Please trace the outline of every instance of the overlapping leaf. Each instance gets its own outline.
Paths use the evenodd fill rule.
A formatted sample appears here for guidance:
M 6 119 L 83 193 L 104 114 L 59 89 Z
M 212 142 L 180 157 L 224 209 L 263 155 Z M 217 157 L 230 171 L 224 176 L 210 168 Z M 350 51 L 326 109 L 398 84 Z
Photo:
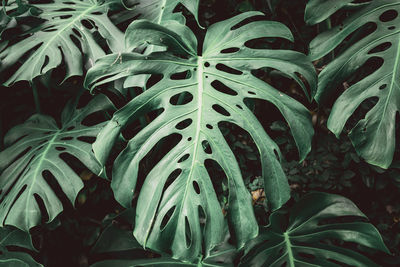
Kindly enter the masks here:
M 361 7 L 369 3 L 363 2 L 359 3 L 354 0 L 327 0 L 329 1 L 323 0 L 309 0 L 306 6 L 305 15 L 305 19 L 306 23 L 312 25 L 321 22 L 326 19 L 340 9 L 344 7 L 350 8 L 352 9 Z
M 281 211 L 274 212 L 270 218 L 270 225 L 254 240 L 250 243 L 244 256 L 241 261 L 241 266 L 286 266 L 290 267 L 301 266 L 361 266 L 369 267 L 377 265 L 361 253 L 344 247 L 337 243 L 337 240 L 356 243 L 371 248 L 388 252 L 377 229 L 372 224 L 362 221 L 367 218 L 350 200 L 337 195 L 322 193 L 313 193 L 306 196 L 293 206 L 288 216 Z
M 90 139 L 94 139 L 103 125 L 102 123 L 89 127 L 82 124 L 82 121 L 90 115 L 98 111 L 103 111 L 112 106 L 106 97 L 100 96 L 92 101 L 84 108 L 76 109 L 72 102 L 64 109 L 62 116 L 62 127 L 58 127 L 56 121 L 49 116 L 37 114 L 29 118 L 24 124 L 16 126 L 9 131 L 5 138 L 6 149 L 0 153 L 0 219 L 1 225 L 12 225 L 27 231 L 32 227 L 40 223 L 42 215 L 36 197 L 40 198 L 43 202 L 48 215 L 49 221 L 53 220 L 63 209 L 61 201 L 49 184 L 48 175 L 53 175 L 56 181 L 69 200 L 74 203 L 76 196 L 83 186 L 81 179 L 65 160 L 65 155 L 71 155 L 77 158 L 93 172 L 99 173 L 102 167 L 95 158 L 91 150 Z
M 115 21 L 125 21 L 133 18 L 140 19 L 146 19 L 152 22 L 159 24 L 169 20 L 173 20 L 179 22 L 183 24 L 185 23 L 185 17 L 180 13 L 174 11 L 176 7 L 180 4 L 184 6 L 193 14 L 198 22 L 198 14 L 199 0 L 123 0 L 123 4 L 125 5 L 128 10 L 119 14 Z
M 123 50 L 123 46 L 120 42 L 124 35 L 113 24 L 107 16 L 108 6 L 117 0 L 111 1 L 89 0 L 73 0 L 69 1 L 55 0 L 51 2 L 43 4 L 33 4 L 30 6 L 42 11 L 37 17 L 45 21 L 23 33 L 23 39 L 15 44 L 6 47 L 0 54 L 1 63 L 0 67 L 2 71 L 14 66 L 21 60 L 22 62 L 18 69 L 7 80 L 5 84 L 10 85 L 17 81 L 24 80 L 31 81 L 36 77 L 41 75 L 52 69 L 57 67 L 63 63 L 66 65 L 66 78 L 76 75 L 82 75 L 84 64 L 91 65 L 98 58 L 106 54 L 105 53 L 95 37 L 97 31 L 106 40 L 111 50 L 115 52 Z M 11 5 L 18 5 L 14 1 Z M 27 53 L 29 56 L 23 60 Z
M 320 102 L 329 97 L 337 87 L 356 72 L 372 66 L 363 66 L 367 61 L 373 59 L 381 60 L 383 64 L 377 63 L 373 66 L 376 70 L 351 86 L 336 100 L 328 121 L 328 127 L 334 133 L 339 136 L 348 120 L 362 102 L 375 97 L 378 101 L 375 106 L 357 124 L 351 131 L 349 136 L 358 154 L 371 164 L 384 168 L 388 168 L 392 161 L 396 144 L 395 135 L 396 114 L 400 111 L 400 5 L 398 0 L 382 0 L 373 2 L 350 17 L 340 25 L 316 37 L 310 45 L 310 55 L 314 60 L 322 57 L 334 49 L 340 44 L 351 34 L 357 31 L 365 30 L 365 25 L 370 22 L 376 27 L 368 34 L 360 40 L 349 45 L 347 49 L 337 54 L 335 59 L 326 66 L 320 74 L 316 99 Z
M 18 229 L 8 227 L 4 228 L 0 228 L 0 266 L 4 267 L 13 266 L 22 266 L 39 267 L 43 265 L 36 263 L 33 258 L 28 254 L 23 252 L 10 251 L 6 248 L 11 246 L 16 247 L 22 248 L 34 251 L 36 250 L 33 245 L 29 233 L 24 232 Z
M 264 21 L 252 22 L 235 29 L 234 26 L 246 19 L 262 13 L 250 12 L 213 25 L 208 30 L 204 41 L 202 57 L 197 55 L 197 40 L 191 31 L 180 23 L 170 22 L 165 27 L 146 21 L 136 21 L 128 27 L 125 38 L 127 48 L 143 44 L 166 46 L 168 51 L 153 53 L 147 56 L 131 53 L 109 55 L 99 60 L 86 76 L 86 85 L 92 88 L 120 78 L 141 74 L 163 74 L 161 80 L 115 113 L 113 118 L 102 131 L 94 145 L 95 154 L 103 163 L 120 132 L 131 122 L 150 111 L 162 108 L 163 112 L 132 139 L 114 162 L 112 186 L 117 200 L 126 207 L 131 205 L 136 185 L 139 163 L 162 138 L 177 133 L 182 139 L 151 170 L 142 186 L 137 205 L 137 217 L 134 235 L 141 244 L 158 251 L 172 251 L 174 257 L 192 260 L 205 248 L 204 256 L 221 241 L 224 218 L 210 176 L 205 166 L 206 161 L 214 161 L 222 168 L 228 178 L 229 198 L 228 217 L 239 247 L 256 235 L 258 231 L 251 204 L 250 196 L 244 185 L 240 169 L 233 153 L 219 129 L 220 122 L 229 122 L 237 125 L 249 132 L 259 149 L 267 198 L 273 209 L 277 209 L 289 199 L 289 187 L 281 166 L 279 148 L 266 133 L 260 123 L 243 102 L 248 98 L 262 99 L 272 103 L 280 110 L 290 126 L 303 160 L 309 150 L 313 131 L 308 110 L 296 101 L 254 76 L 250 71 L 265 67 L 275 68 L 294 78 L 304 87 L 296 72 L 302 74 L 314 88 L 315 83 L 314 69 L 303 54 L 285 50 L 252 49 L 243 45 L 249 40 L 265 37 L 279 37 L 293 40 L 290 31 L 280 23 Z M 181 103 L 172 101 L 179 95 L 191 100 Z M 178 176 L 169 179 L 172 173 Z M 200 222 L 206 220 L 204 228 Z

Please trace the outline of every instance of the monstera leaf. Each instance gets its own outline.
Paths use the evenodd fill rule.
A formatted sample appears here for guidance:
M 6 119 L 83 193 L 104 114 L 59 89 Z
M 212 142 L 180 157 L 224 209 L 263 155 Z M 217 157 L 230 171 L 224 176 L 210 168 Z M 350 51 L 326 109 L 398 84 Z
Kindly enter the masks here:
M 82 75 L 83 70 L 83 66 L 86 62 L 90 65 L 98 58 L 105 54 L 95 37 L 97 32 L 107 40 L 110 49 L 115 52 L 123 50 L 123 46 L 120 42 L 123 37 L 122 33 L 113 24 L 107 16 L 108 6 L 118 0 L 110 1 L 91 0 L 87 1 L 75 0 L 68 1 L 58 0 L 51 1 L 53 2 L 42 4 L 32 4 L 31 6 L 43 12 L 37 17 L 45 21 L 29 31 L 24 31 L 23 40 L 7 47 L 0 52 L 1 66 L 2 71 L 15 65 L 24 56 L 28 53 L 29 55 L 12 75 L 5 83 L 7 86 L 21 80 L 26 80 L 31 81 L 36 77 L 45 73 L 50 70 L 55 68 L 65 61 L 66 69 L 66 78 L 75 75 Z M 14 1 L 13 5 L 18 5 Z
M 305 19 L 306 23 L 311 25 L 319 23 L 328 18 L 337 11 L 343 7 L 354 8 L 358 8 L 369 4 L 365 2 L 359 3 L 354 0 L 336 0 L 332 1 L 320 0 L 310 0 L 306 6 L 305 15 Z
M 93 148 L 98 159 L 103 163 L 122 129 L 141 116 L 153 110 L 164 109 L 161 114 L 133 138 L 114 162 L 112 186 L 116 198 L 125 208 L 131 205 L 137 181 L 139 163 L 160 140 L 172 134 L 179 134 L 180 140 L 155 166 L 147 176 L 138 198 L 136 223 L 134 234 L 139 243 L 158 251 L 172 251 L 174 257 L 191 260 L 201 253 L 203 240 L 206 256 L 215 245 L 221 242 L 224 217 L 205 164 L 208 160 L 216 162 L 226 174 L 229 191 L 228 217 L 238 246 L 257 235 L 258 229 L 252 209 L 250 195 L 245 186 L 236 158 L 219 129 L 220 122 L 229 122 L 237 125 L 249 132 L 259 149 L 268 200 L 273 209 L 277 209 L 288 200 L 290 194 L 288 184 L 280 163 L 280 153 L 278 147 L 265 132 L 262 126 L 243 101 L 249 98 L 263 99 L 273 104 L 280 110 L 290 126 L 303 160 L 309 151 L 313 131 L 308 110 L 296 101 L 254 76 L 250 71 L 266 67 L 278 69 L 305 86 L 296 73 L 302 74 L 313 88 L 315 84 L 313 67 L 304 55 L 296 52 L 284 50 L 254 49 L 245 46 L 245 42 L 261 37 L 279 37 L 293 40 L 290 31 L 281 23 L 264 21 L 253 22 L 233 28 L 246 19 L 263 13 L 249 12 L 211 26 L 207 31 L 201 55 L 197 55 L 197 42 L 192 32 L 184 25 L 171 21 L 165 27 L 143 20 L 133 22 L 127 29 L 125 39 L 127 49 L 142 44 L 166 46 L 167 52 L 156 52 L 146 56 L 135 53 L 114 54 L 101 58 L 86 76 L 86 86 L 93 88 L 117 79 L 139 74 L 162 74 L 162 79 L 114 114 L 112 119 L 101 132 Z M 201 222 L 206 218 L 203 235 Z M 181 95 L 183 102 L 173 101 Z
M 337 240 L 356 243 L 371 248 L 388 252 L 377 229 L 369 223 L 363 221 L 366 217 L 350 200 L 337 195 L 322 193 L 312 193 L 306 196 L 293 206 L 288 215 L 278 210 L 271 215 L 269 226 L 255 240 L 251 241 L 244 256 L 241 260 L 241 266 L 286 266 L 290 267 L 299 266 L 365 266 L 377 266 L 365 256 L 357 252 L 343 247 Z
M 28 254 L 23 252 L 10 251 L 6 248 L 10 246 L 22 248 L 34 251 L 36 250 L 33 245 L 29 233 L 10 227 L 0 228 L 0 267 L 17 266 L 25 266 L 38 267 L 43 265 L 36 263 L 33 258 Z
M 85 108 L 76 109 L 72 102 L 65 107 L 62 116 L 62 125 L 60 129 L 55 120 L 49 116 L 37 114 L 29 118 L 26 122 L 11 129 L 5 137 L 5 145 L 10 146 L 0 153 L 0 221 L 2 225 L 13 225 L 26 231 L 41 222 L 41 213 L 38 198 L 42 201 L 47 212 L 49 221 L 53 220 L 62 210 L 62 203 L 49 184 L 49 177 L 53 176 L 61 189 L 72 203 L 83 186 L 83 182 L 65 160 L 68 155 L 74 156 L 87 166 L 92 172 L 99 173 L 102 167 L 95 158 L 91 150 L 91 144 L 90 140 L 95 138 L 103 124 L 102 123 L 89 127 L 82 124 L 85 118 L 94 113 L 108 108 L 112 105 L 106 98 L 102 96 L 91 101 Z
M 356 82 L 340 95 L 333 107 L 328 122 L 328 128 L 335 134 L 339 136 L 348 120 L 361 103 L 372 98 L 377 99 L 376 105 L 368 111 L 365 117 L 361 119 L 351 131 L 349 136 L 358 154 L 371 164 L 384 168 L 388 168 L 392 161 L 396 144 L 395 135 L 396 116 L 400 109 L 400 8 L 400 3 L 396 0 L 373 1 L 373 2 L 350 17 L 340 25 L 316 37 L 310 45 L 310 56 L 314 59 L 320 58 L 334 49 L 352 33 L 362 30 L 367 23 L 371 23 L 376 27 L 371 29 L 367 35 L 356 42 L 349 44 L 347 49 L 338 54 L 336 58 L 326 66 L 320 74 L 316 99 L 320 103 L 327 99 L 340 84 L 357 72 L 363 70 L 367 73 L 360 81 Z M 367 65 L 363 66 L 367 61 L 373 59 L 383 62 Z M 371 74 L 370 67 L 376 68 Z
M 198 14 L 199 0 L 122 0 L 122 3 L 126 6 L 127 11 L 119 13 L 116 17 L 114 21 L 119 22 L 128 20 L 133 18 L 142 19 L 146 19 L 157 24 L 161 24 L 166 21 L 171 20 L 177 21 L 183 24 L 185 23 L 185 17 L 180 13 L 174 12 L 174 9 L 180 4 L 187 8 L 194 16 L 198 22 Z

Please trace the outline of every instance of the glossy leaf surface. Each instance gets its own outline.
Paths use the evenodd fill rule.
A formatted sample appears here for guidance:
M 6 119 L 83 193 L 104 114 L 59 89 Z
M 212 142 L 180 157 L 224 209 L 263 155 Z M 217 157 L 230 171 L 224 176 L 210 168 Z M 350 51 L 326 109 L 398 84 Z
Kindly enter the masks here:
M 247 97 L 265 100 L 275 105 L 284 116 L 291 128 L 302 160 L 309 151 L 313 131 L 308 110 L 296 101 L 254 76 L 250 71 L 266 67 L 278 69 L 294 79 L 306 88 L 295 72 L 302 73 L 313 89 L 315 85 L 314 69 L 303 54 L 286 50 L 252 49 L 243 45 L 249 40 L 265 37 L 279 37 L 293 40 L 290 31 L 281 23 L 265 21 L 251 22 L 235 29 L 234 26 L 246 19 L 262 13 L 250 12 L 213 25 L 208 29 L 202 50 L 202 56 L 197 55 L 197 40 L 191 31 L 180 23 L 170 22 L 164 27 L 144 20 L 136 21 L 128 27 L 125 37 L 126 48 L 135 47 L 142 44 L 149 44 L 168 47 L 166 52 L 156 52 L 147 56 L 134 53 L 111 54 L 99 60 L 86 76 L 86 85 L 91 88 L 119 79 L 139 74 L 162 74 L 162 79 L 114 114 L 112 119 L 102 131 L 94 145 L 95 154 L 103 163 L 122 129 L 141 116 L 153 110 L 162 109 L 162 113 L 132 139 L 114 162 L 112 186 L 117 200 L 126 207 L 130 206 L 134 194 L 140 161 L 162 138 L 177 133 L 182 139 L 155 166 L 147 176 L 138 199 L 136 224 L 134 233 L 139 243 L 159 251 L 171 251 L 176 258 L 192 259 L 200 253 L 204 244 L 206 257 L 213 247 L 221 242 L 224 219 L 210 176 L 205 165 L 207 161 L 215 161 L 226 174 L 229 190 L 228 217 L 239 247 L 256 235 L 258 231 L 253 212 L 249 193 L 245 187 L 237 161 L 219 128 L 221 122 L 233 123 L 246 130 L 254 140 L 260 152 L 267 197 L 273 209 L 279 208 L 289 197 L 289 187 L 280 163 L 279 148 L 266 133 L 260 123 L 243 102 Z M 191 100 L 177 104 L 173 99 L 183 94 Z M 201 212 L 206 219 L 203 233 L 201 222 Z M 172 173 L 178 176 L 169 179 Z M 184 72 L 184 77 L 177 78 Z
M 32 4 L 31 6 L 41 12 L 36 18 L 43 20 L 44 22 L 23 33 L 22 40 L 14 44 L 8 46 L 0 52 L 0 57 L 1 61 L 0 70 L 3 71 L 15 66 L 27 53 L 29 55 L 12 75 L 6 80 L 5 85 L 9 86 L 18 81 L 23 80 L 31 81 L 36 77 L 41 75 L 52 69 L 57 67 L 64 63 L 66 67 L 65 79 L 75 75 L 83 75 L 84 64 L 92 65 L 97 58 L 106 55 L 94 35 L 98 33 L 106 40 L 110 49 L 115 52 L 123 51 L 123 44 L 119 41 L 123 39 L 123 34 L 113 24 L 107 16 L 108 6 L 117 0 L 109 1 L 88 0 L 84 1 L 76 0 L 67 1 L 55 0 L 51 2 L 43 4 Z M 9 5 L 17 5 L 16 1 Z
M 373 1 L 373 2 L 350 17 L 340 25 L 316 37 L 310 45 L 311 52 L 310 56 L 314 59 L 321 58 L 339 45 L 351 34 L 362 29 L 367 23 L 371 24 L 369 33 L 358 41 L 349 44 L 347 49 L 341 51 L 332 62 L 327 65 L 319 75 L 318 91 L 315 98 L 320 103 L 329 98 L 339 85 L 356 73 L 363 71 L 368 72 L 359 81 L 353 84 L 339 96 L 332 109 L 328 122 L 328 127 L 335 135 L 339 136 L 348 120 L 360 105 L 365 101 L 374 98 L 376 103 L 351 131 L 349 136 L 358 154 L 371 164 L 384 168 L 388 168 L 392 162 L 396 143 L 395 134 L 396 115 L 400 110 L 400 3 L 396 0 Z M 371 67 L 375 68 L 371 74 Z
M 301 266 L 319 266 L 323 267 L 334 266 L 363 266 L 368 267 L 377 265 L 362 254 L 340 245 L 336 240 L 355 243 L 382 251 L 388 252 L 377 229 L 371 224 L 364 221 L 366 217 L 350 200 L 337 195 L 322 193 L 312 193 L 306 196 L 293 206 L 288 215 L 279 210 L 271 214 L 269 226 L 254 240 L 249 243 L 245 255 L 241 260 L 241 266 L 286 266 L 290 267 Z
M 76 158 L 94 173 L 100 173 L 102 167 L 92 153 L 90 139 L 94 139 L 104 123 L 100 123 L 89 127 L 82 124 L 85 118 L 98 111 L 103 111 L 112 106 L 106 97 L 100 96 L 89 103 L 86 107 L 79 109 L 71 102 L 67 105 L 62 114 L 62 127 L 58 126 L 55 120 L 49 116 L 37 114 L 30 117 L 26 122 L 11 129 L 5 137 L 5 143 L 8 147 L 0 153 L 0 219 L 1 225 L 12 225 L 26 231 L 40 223 L 42 217 L 39 204 L 36 198 L 40 198 L 43 203 L 48 215 L 49 221 L 53 220 L 63 209 L 62 203 L 49 183 L 49 176 L 53 176 L 61 189 L 72 203 L 83 186 L 82 180 L 70 166 L 72 160 L 65 157 L 72 156 Z

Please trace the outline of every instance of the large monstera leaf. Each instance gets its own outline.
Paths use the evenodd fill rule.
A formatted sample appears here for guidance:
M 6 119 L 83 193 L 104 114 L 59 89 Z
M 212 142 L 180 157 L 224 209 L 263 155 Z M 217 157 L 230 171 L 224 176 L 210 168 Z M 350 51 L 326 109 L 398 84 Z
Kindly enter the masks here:
M 83 71 L 83 66 L 87 63 L 90 67 L 95 60 L 105 54 L 95 37 L 97 32 L 106 39 L 110 49 L 114 52 L 123 51 L 123 44 L 119 41 L 123 38 L 123 34 L 113 24 L 107 15 L 109 5 L 117 1 L 84 0 L 74 0 L 68 1 L 58 0 L 54 0 L 49 3 L 39 4 L 32 4 L 30 8 L 35 8 L 41 12 L 37 17 L 45 21 L 28 31 L 25 31 L 22 40 L 5 48 L 0 54 L 1 63 L 0 67 L 2 71 L 11 67 L 18 63 L 18 61 L 28 53 L 29 55 L 5 83 L 7 86 L 21 80 L 31 81 L 35 78 L 60 65 L 64 62 L 66 66 L 66 78 L 76 75 L 82 75 Z M 16 1 L 11 5 L 17 5 Z
M 126 20 L 129 18 L 146 19 L 157 24 L 161 24 L 166 21 L 171 20 L 177 21 L 183 24 L 185 23 L 185 17 L 180 13 L 174 12 L 174 10 L 180 3 L 184 6 L 193 14 L 198 22 L 198 16 L 199 0 L 124 0 L 122 1 L 128 10 L 117 17 L 116 16 L 116 21 Z
M 361 68 L 370 59 L 378 59 L 383 61 L 382 65 L 376 64 L 376 70 L 351 86 L 337 99 L 332 109 L 328 122 L 328 128 L 335 134 L 339 136 L 348 120 L 362 102 L 371 98 L 378 98 L 377 103 L 357 124 L 351 131 L 349 136 L 358 154 L 371 164 L 384 168 L 388 168 L 392 161 L 396 143 L 395 134 L 396 115 L 400 110 L 400 2 L 396 0 L 373 1 L 373 2 L 350 17 L 340 25 L 316 37 L 310 45 L 310 55 L 314 60 L 322 57 L 337 47 L 348 36 L 368 23 L 373 23 L 376 27 L 373 31 L 359 41 L 353 43 L 346 49 L 338 54 L 336 58 L 325 67 L 319 76 L 318 91 L 316 95 L 316 101 L 322 102 L 342 83 Z
M 350 200 L 337 195 L 322 193 L 311 193 L 294 205 L 288 214 L 281 211 L 274 212 L 270 218 L 270 223 L 258 237 L 250 242 L 246 249 L 245 255 L 241 260 L 241 266 L 286 266 L 290 267 L 301 266 L 360 266 L 378 266 L 361 253 L 341 246 L 336 240 L 355 243 L 371 248 L 388 252 L 377 229 L 372 224 L 363 221 L 367 218 Z
M 21 230 L 9 227 L 0 228 L 0 267 L 17 266 L 24 266 L 39 267 L 43 265 L 36 263 L 33 258 L 29 254 L 24 252 L 10 251 L 8 249 L 10 246 L 22 248 L 33 251 L 37 250 L 33 246 L 31 238 L 29 234 Z
M 72 102 L 65 107 L 62 116 L 62 125 L 60 129 L 54 119 L 45 115 L 36 114 L 29 118 L 26 122 L 11 129 L 5 137 L 5 145 L 10 146 L 0 153 L 0 219 L 1 225 L 12 225 L 27 231 L 32 227 L 40 223 L 41 219 L 41 212 L 36 197 L 42 200 L 50 221 L 54 219 L 63 209 L 61 201 L 49 184 L 48 176 L 52 175 L 70 201 L 74 203 L 76 196 L 83 186 L 82 180 L 65 160 L 67 155 L 71 155 L 75 157 L 94 173 L 99 173 L 102 167 L 92 154 L 90 139 L 95 138 L 104 123 L 100 123 L 89 127 L 82 124 L 85 118 L 98 111 L 105 110 L 112 106 L 107 98 L 100 96 L 92 101 L 84 108 L 76 109 Z
M 314 69 L 303 54 L 285 50 L 252 49 L 243 45 L 249 40 L 265 37 L 279 37 L 292 40 L 291 32 L 281 23 L 262 21 L 248 23 L 237 28 L 232 28 L 246 19 L 263 13 L 249 12 L 211 26 L 207 31 L 201 55 L 197 55 L 197 42 L 194 35 L 187 27 L 175 22 L 168 23 L 165 27 L 143 20 L 133 22 L 126 31 L 125 41 L 128 48 L 144 44 L 167 46 L 167 52 L 157 52 L 147 55 L 128 53 L 109 55 L 99 60 L 86 76 L 86 86 L 93 88 L 117 79 L 139 74 L 162 74 L 162 79 L 115 113 L 112 119 L 100 133 L 93 147 L 96 155 L 103 164 L 121 130 L 144 114 L 153 110 L 163 109 L 162 113 L 131 140 L 115 161 L 113 169 L 112 187 L 117 200 L 126 208 L 131 205 L 136 185 L 139 163 L 158 142 L 166 136 L 178 133 L 182 139 L 155 166 L 147 176 L 141 190 L 137 205 L 137 216 L 134 234 L 139 243 L 159 251 L 172 251 L 174 257 L 191 260 L 201 253 L 203 241 L 206 255 L 217 244 L 221 242 L 224 217 L 205 164 L 208 159 L 217 162 L 226 174 L 229 191 L 228 216 L 237 245 L 241 247 L 249 239 L 257 235 L 258 230 L 253 212 L 249 193 L 244 185 L 237 160 L 218 127 L 222 121 L 238 125 L 249 133 L 259 148 L 267 197 L 272 208 L 277 209 L 287 201 L 290 195 L 289 187 L 281 166 L 279 148 L 266 133 L 260 123 L 244 103 L 245 99 L 252 98 L 263 99 L 273 104 L 280 110 L 290 126 L 303 160 L 309 151 L 313 131 L 308 110 L 296 101 L 254 76 L 250 71 L 265 67 L 276 68 L 305 86 L 295 73 L 303 74 L 313 89 L 315 85 Z M 174 97 L 183 96 L 192 101 L 174 102 Z M 201 220 L 202 212 L 206 220 L 203 234 Z M 173 181 L 168 177 L 178 172 L 178 176 Z

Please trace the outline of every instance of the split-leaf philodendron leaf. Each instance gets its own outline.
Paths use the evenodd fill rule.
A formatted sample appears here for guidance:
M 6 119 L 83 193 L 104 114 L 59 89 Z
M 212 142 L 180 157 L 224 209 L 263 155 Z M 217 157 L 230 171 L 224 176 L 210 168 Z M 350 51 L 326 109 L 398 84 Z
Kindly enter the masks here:
M 11 129 L 5 137 L 5 143 L 8 147 L 0 153 L 0 225 L 12 225 L 27 231 L 41 222 L 41 212 L 37 197 L 42 200 L 50 222 L 63 210 L 61 201 L 53 190 L 49 183 L 50 175 L 55 178 L 53 182 L 57 183 L 68 198 L 73 204 L 78 193 L 83 188 L 83 182 L 67 162 L 65 156 L 71 155 L 75 157 L 94 173 L 100 173 L 102 168 L 92 152 L 90 139 L 94 139 L 104 124 L 100 123 L 93 126 L 86 126 L 82 124 L 85 118 L 98 111 L 103 111 L 113 106 L 105 96 L 99 96 L 84 107 L 78 110 L 72 101 L 67 105 L 62 114 L 61 129 L 54 119 L 46 115 L 36 114 L 29 118 L 26 122 Z
M 17 247 L 27 249 L 32 251 L 36 251 L 32 243 L 31 236 L 27 233 L 18 229 L 13 228 L 9 227 L 2 227 L 0 230 L 0 266 L 3 267 L 17 267 L 21 266 L 38 267 L 43 266 L 35 262 L 33 258 L 27 253 L 23 252 L 12 251 L 8 250 L 8 247 Z
M 221 121 L 238 125 L 249 133 L 259 150 L 267 198 L 272 209 L 280 208 L 291 196 L 287 180 L 281 166 L 279 148 L 266 133 L 260 123 L 245 104 L 244 99 L 263 99 L 276 106 L 288 122 L 300 153 L 300 160 L 304 159 L 309 151 L 313 131 L 308 110 L 298 102 L 253 75 L 251 71 L 266 67 L 277 69 L 296 80 L 306 92 L 305 86 L 296 73 L 300 73 L 314 89 L 315 85 L 314 68 L 303 54 L 287 50 L 253 49 L 245 46 L 246 41 L 266 37 L 277 37 L 292 40 L 292 36 L 288 28 L 277 22 L 263 21 L 251 22 L 235 28 L 238 24 L 246 19 L 263 14 L 258 12 L 249 12 L 215 24 L 207 30 L 201 55 L 197 55 L 197 41 L 193 33 L 185 26 L 172 21 L 162 26 L 143 20 L 133 22 L 128 28 L 125 36 L 126 48 L 132 48 L 144 44 L 166 46 L 167 51 L 143 55 L 132 53 L 113 54 L 100 59 L 89 71 L 85 82 L 87 87 L 93 88 L 117 79 L 139 74 L 162 74 L 162 79 L 115 113 L 112 119 L 101 132 L 93 147 L 97 158 L 104 163 L 122 129 L 145 114 L 153 110 L 162 109 L 162 113 L 132 139 L 114 162 L 112 186 L 116 199 L 125 207 L 130 207 L 135 192 L 139 163 L 160 140 L 169 135 L 178 134 L 182 139 L 155 166 L 146 177 L 137 202 L 137 215 L 134 235 L 141 244 L 158 251 L 170 251 L 177 258 L 192 260 L 202 252 L 207 256 L 210 250 L 222 241 L 224 224 L 224 216 L 205 163 L 210 160 L 216 162 L 226 174 L 229 191 L 228 218 L 238 247 L 257 235 L 258 229 L 253 212 L 250 196 L 244 184 L 236 158 L 219 129 Z M 172 100 L 182 94 L 188 101 L 181 103 Z M 179 172 L 174 180 L 168 179 L 170 175 Z
M 332 109 L 328 122 L 328 127 L 335 135 L 339 136 L 348 120 L 363 101 L 373 98 L 377 99 L 376 105 L 368 111 L 365 117 L 361 119 L 351 131 L 349 136 L 358 154 L 371 164 L 384 168 L 388 168 L 392 162 L 396 143 L 395 137 L 396 115 L 400 110 L 400 2 L 396 0 L 379 0 L 371 3 L 345 20 L 342 25 L 338 25 L 330 30 L 319 35 L 310 44 L 310 55 L 312 59 L 318 59 L 329 53 L 344 41 L 347 36 L 362 29 L 367 23 L 372 23 L 372 30 L 360 40 L 352 43 L 343 51 L 336 55 L 335 59 L 326 66 L 319 75 L 318 91 L 315 97 L 317 101 L 322 102 L 329 97 L 336 88 L 359 70 L 368 60 L 375 59 L 382 62 L 374 65 L 376 70 L 352 85 L 339 96 Z
M 268 266 L 272 267 L 285 266 L 291 267 L 300 266 L 318 266 L 323 267 L 332 266 L 362 266 L 369 267 L 377 265 L 361 253 L 342 246 L 334 242 L 337 240 L 356 243 L 371 248 L 388 252 L 377 229 L 371 224 L 364 221 L 366 217 L 350 200 L 337 195 L 322 193 L 312 193 L 306 196 L 293 206 L 288 215 L 280 210 L 273 213 L 270 218 L 270 223 L 257 238 L 251 241 L 246 248 L 245 256 L 241 260 L 240 266 Z
M 63 63 L 66 65 L 66 74 L 65 79 L 75 75 L 82 75 L 83 71 L 83 66 L 87 63 L 90 67 L 98 57 L 105 56 L 105 53 L 94 36 L 97 31 L 107 42 L 110 49 L 115 52 L 123 51 L 123 44 L 119 41 L 123 39 L 123 35 L 107 16 L 108 6 L 116 1 L 84 0 L 86 1 L 74 0 L 65 1 L 61 0 L 55 0 L 51 2 L 43 4 L 33 4 L 30 6 L 42 12 L 36 17 L 45 21 L 23 33 L 23 39 L 16 43 L 8 46 L 0 52 L 0 70 L 3 71 L 15 66 L 28 53 L 29 55 L 12 75 L 5 81 L 5 85 L 9 86 L 18 81 L 23 80 L 31 81 L 36 77 L 41 75 L 57 67 Z M 14 1 L 11 5 L 18 5 Z

